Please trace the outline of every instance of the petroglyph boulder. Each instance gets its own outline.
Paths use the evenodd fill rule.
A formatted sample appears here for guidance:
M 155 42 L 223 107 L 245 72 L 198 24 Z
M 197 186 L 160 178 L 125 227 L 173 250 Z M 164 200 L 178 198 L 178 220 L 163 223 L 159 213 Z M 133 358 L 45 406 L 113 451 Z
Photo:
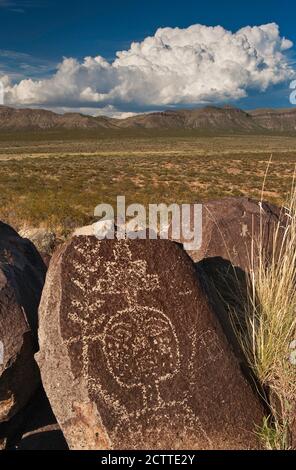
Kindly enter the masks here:
M 266 203 L 250 199 L 246 197 L 231 197 L 207 202 L 203 204 L 202 219 L 202 243 L 200 248 L 192 251 L 188 251 L 189 256 L 196 262 L 206 258 L 220 257 L 231 262 L 233 265 L 238 267 L 245 271 L 249 271 L 251 263 L 252 249 L 252 239 L 254 249 L 255 265 L 258 252 L 259 241 L 262 237 L 262 245 L 266 250 L 264 254 L 267 260 L 272 254 L 274 244 L 273 240 L 276 227 L 280 217 L 283 222 L 283 224 L 287 222 L 279 207 Z
M 21 407 L 25 405 L 35 390 L 40 380 L 38 368 L 34 360 L 34 354 L 37 348 L 37 332 L 38 308 L 45 277 L 45 266 L 37 251 L 32 243 L 21 238 L 14 230 L 0 221 L 0 422 L 5 421 L 15 414 Z
M 197 280 L 194 264 L 179 245 L 166 240 L 100 241 L 90 236 L 77 236 L 58 249 L 52 258 L 39 311 L 39 331 L 40 351 L 37 356 L 44 386 L 56 416 L 71 449 L 150 449 L 165 448 L 169 449 L 256 448 L 258 444 L 254 425 L 260 425 L 263 418 L 260 404 L 243 376 L 222 332 L 207 303 Z

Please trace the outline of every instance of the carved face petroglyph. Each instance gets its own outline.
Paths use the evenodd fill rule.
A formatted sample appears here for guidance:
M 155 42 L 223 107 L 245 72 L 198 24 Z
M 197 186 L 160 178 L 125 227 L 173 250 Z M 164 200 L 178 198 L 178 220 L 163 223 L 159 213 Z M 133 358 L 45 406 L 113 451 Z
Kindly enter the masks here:
M 104 337 L 104 354 L 105 354 L 109 371 L 115 380 L 122 386 L 129 387 L 144 385 L 147 383 L 155 383 L 166 380 L 176 374 L 179 369 L 179 345 L 175 330 L 169 318 L 161 312 L 155 309 L 136 306 L 134 310 L 128 309 L 119 313 L 109 320 L 105 328 Z

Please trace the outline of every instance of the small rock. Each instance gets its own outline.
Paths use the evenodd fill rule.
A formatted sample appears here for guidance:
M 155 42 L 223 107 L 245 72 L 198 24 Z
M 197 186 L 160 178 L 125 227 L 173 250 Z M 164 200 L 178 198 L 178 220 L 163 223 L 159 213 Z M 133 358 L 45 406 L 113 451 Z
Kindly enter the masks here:
M 19 233 L 21 237 L 29 239 L 35 246 L 40 253 L 47 255 L 51 255 L 55 248 L 57 242 L 55 233 L 46 229 L 40 228 L 25 228 L 21 230 L 20 229 Z

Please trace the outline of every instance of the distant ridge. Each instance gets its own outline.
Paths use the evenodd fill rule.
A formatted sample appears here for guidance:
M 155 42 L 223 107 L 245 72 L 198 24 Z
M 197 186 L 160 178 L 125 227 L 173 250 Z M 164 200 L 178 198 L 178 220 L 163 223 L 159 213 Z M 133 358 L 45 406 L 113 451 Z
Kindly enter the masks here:
M 85 129 L 108 128 L 112 126 L 109 119 L 105 117 L 96 118 L 77 113 L 72 113 L 58 114 L 51 111 L 40 109 L 18 108 L 13 108 L 4 106 L 0 106 L 0 130 L 39 130 L 62 129 Z
M 71 130 L 76 129 L 86 130 L 99 129 L 189 129 L 212 132 L 247 133 L 258 133 L 266 131 L 296 133 L 296 109 L 258 109 L 251 111 L 246 111 L 230 106 L 219 107 L 215 106 L 209 106 L 202 108 L 187 110 L 172 110 L 147 114 L 141 114 L 124 119 L 116 119 L 103 116 L 95 117 L 85 115 L 78 113 L 72 113 L 58 114 L 51 111 L 41 109 L 15 108 L 0 105 L 0 131 L 54 130 L 63 129 Z
M 248 112 L 256 122 L 259 125 L 265 129 L 273 131 L 273 130 L 283 132 L 296 132 L 296 108 L 289 108 L 285 109 L 259 109 Z
M 213 106 L 208 106 L 203 108 L 188 110 L 176 110 L 149 114 L 139 115 L 125 119 L 121 123 L 121 127 L 133 127 L 156 128 L 168 128 L 172 129 L 177 128 L 188 129 L 215 130 L 244 131 L 258 131 L 258 126 L 251 116 L 247 113 L 237 108 L 226 106 L 222 108 Z

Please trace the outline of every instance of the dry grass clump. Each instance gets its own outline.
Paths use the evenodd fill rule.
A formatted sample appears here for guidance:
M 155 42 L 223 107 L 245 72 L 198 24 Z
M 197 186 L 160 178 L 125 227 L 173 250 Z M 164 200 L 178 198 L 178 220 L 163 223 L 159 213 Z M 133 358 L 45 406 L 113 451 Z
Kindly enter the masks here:
M 249 275 L 247 279 L 247 300 L 244 304 L 243 326 L 241 320 L 242 316 L 240 308 L 231 310 L 233 327 L 249 365 L 265 392 L 265 398 L 270 409 L 270 416 L 265 420 L 259 433 L 268 449 L 291 449 L 291 440 L 290 431 L 296 416 L 296 292 L 296 188 L 293 184 L 293 189 L 287 203 L 283 209 L 280 219 L 274 230 L 272 255 L 267 256 L 264 244 L 263 227 L 261 227 L 258 239 L 253 239 Z

